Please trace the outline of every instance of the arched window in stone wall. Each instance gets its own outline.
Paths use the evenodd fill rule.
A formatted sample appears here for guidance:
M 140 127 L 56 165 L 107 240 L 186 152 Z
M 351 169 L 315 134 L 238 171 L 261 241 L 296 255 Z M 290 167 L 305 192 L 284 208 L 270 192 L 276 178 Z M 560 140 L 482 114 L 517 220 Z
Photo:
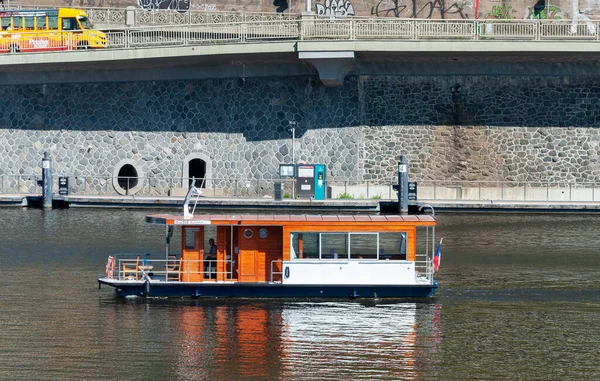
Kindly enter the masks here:
M 134 161 L 129 159 L 122 160 L 115 166 L 112 180 L 113 186 L 117 193 L 123 195 L 132 195 L 138 192 L 143 187 L 143 174 L 140 169 Z
M 206 154 L 200 153 L 193 153 L 186 156 L 183 162 L 183 168 L 182 172 L 183 174 L 184 186 L 190 187 L 192 177 L 196 179 L 196 186 L 199 187 L 206 188 L 212 186 L 213 179 L 212 178 L 212 160 Z
M 205 181 L 204 181 L 206 174 L 206 162 L 201 159 L 196 158 L 188 161 L 188 177 L 189 185 L 191 185 L 192 178 L 197 179 L 195 186 L 205 188 Z

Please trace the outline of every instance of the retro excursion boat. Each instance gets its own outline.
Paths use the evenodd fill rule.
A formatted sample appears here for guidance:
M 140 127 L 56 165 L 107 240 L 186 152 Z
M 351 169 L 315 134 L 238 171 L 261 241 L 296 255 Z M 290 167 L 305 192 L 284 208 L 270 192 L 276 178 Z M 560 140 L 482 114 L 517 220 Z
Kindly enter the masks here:
M 238 215 L 228 214 L 194 215 L 195 206 L 189 205 L 194 193 L 193 186 L 187 194 L 183 215 L 153 214 L 145 216 L 147 222 L 166 226 L 166 255 L 160 259 L 152 259 L 148 256 L 109 256 L 105 276 L 99 278 L 99 285 L 113 286 L 119 296 L 239 297 L 368 298 L 426 297 L 433 294 L 438 286 L 434 279 L 434 252 L 436 219 L 431 215 Z M 180 235 L 180 253 L 174 254 L 170 246 L 176 230 Z M 208 241 L 213 241 L 217 247 L 208 249 Z

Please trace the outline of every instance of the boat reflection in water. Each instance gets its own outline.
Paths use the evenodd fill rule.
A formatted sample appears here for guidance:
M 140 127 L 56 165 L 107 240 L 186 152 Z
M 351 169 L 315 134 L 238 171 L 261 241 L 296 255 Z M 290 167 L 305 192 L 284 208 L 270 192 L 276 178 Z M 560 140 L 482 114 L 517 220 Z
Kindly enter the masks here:
M 176 352 L 176 377 L 189 380 L 214 378 L 222 380 L 247 378 L 320 379 L 389 379 L 421 379 L 421 367 L 425 364 L 430 369 L 438 362 L 439 326 L 440 307 L 434 303 L 362 304 L 347 302 L 309 303 L 301 302 L 273 304 L 266 302 L 248 304 L 207 306 L 206 304 L 182 307 L 178 312 L 180 324 Z

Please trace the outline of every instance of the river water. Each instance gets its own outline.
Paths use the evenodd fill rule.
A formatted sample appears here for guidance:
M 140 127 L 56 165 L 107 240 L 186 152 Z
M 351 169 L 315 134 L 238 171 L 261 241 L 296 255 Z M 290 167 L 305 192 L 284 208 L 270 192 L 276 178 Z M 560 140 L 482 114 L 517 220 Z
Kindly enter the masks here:
M 46 211 L 32 209 L 0 208 L 0 380 L 339 380 L 600 380 L 597 352 L 600 345 L 600 303 L 598 215 L 438 214 L 437 237 L 444 237 L 441 266 L 436 278 L 441 285 L 435 297 L 425 301 L 273 301 L 116 298 L 110 288 L 98 289 L 97 278 L 103 273 L 107 255 L 118 252 L 163 253 L 163 228 L 143 222 L 147 211 L 75 209 Z

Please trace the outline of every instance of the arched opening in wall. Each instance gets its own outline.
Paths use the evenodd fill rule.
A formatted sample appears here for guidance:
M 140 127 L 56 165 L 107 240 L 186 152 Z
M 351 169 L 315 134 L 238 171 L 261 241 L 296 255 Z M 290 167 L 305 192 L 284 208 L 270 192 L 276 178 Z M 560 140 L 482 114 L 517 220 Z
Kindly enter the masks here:
M 123 159 L 116 164 L 113 170 L 112 179 L 112 183 L 115 190 L 118 194 L 125 195 L 133 195 L 142 189 L 143 185 L 144 173 L 134 160 L 130 159 Z
M 188 164 L 188 174 L 189 180 L 188 186 L 191 186 L 192 178 L 195 178 L 196 182 L 196 186 L 204 188 L 206 187 L 205 175 L 206 177 L 206 163 L 204 160 L 196 158 L 189 161 Z
M 137 187 L 139 179 L 138 178 L 138 173 L 136 169 L 133 165 L 129 164 L 125 164 L 120 168 L 118 173 L 117 180 L 118 185 L 128 193 L 134 188 Z

